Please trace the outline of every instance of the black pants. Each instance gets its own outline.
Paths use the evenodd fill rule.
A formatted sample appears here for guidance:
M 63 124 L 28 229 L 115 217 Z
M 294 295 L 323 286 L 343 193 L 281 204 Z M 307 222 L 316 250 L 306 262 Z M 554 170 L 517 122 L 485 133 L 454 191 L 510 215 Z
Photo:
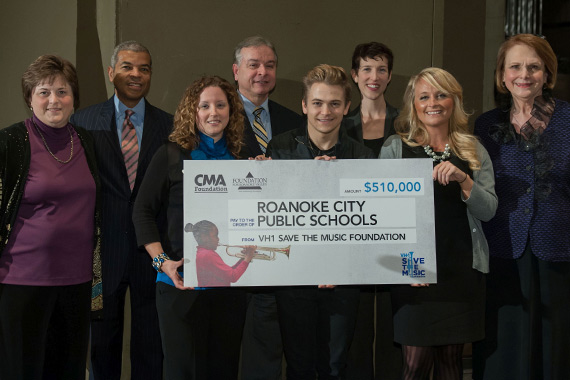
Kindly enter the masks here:
M 263 291 L 248 293 L 248 302 L 246 318 L 243 335 L 242 347 L 241 380 L 281 380 L 283 349 L 277 311 L 276 301 L 274 292 L 263 288 Z
M 91 302 L 91 281 L 83 284 L 66 286 L 28 286 L 0 284 L 0 379 L 5 380 L 76 380 L 85 379 L 86 371 L 86 361 L 89 337 L 89 322 Z
M 237 379 L 238 372 L 241 340 L 245 318 L 246 304 L 246 292 L 240 289 L 224 288 L 181 291 L 172 286 L 159 282 L 157 286 L 157 305 L 164 356 L 165 380 L 222 379 Z
M 131 316 L 130 363 L 132 379 L 143 380 L 157 380 L 162 379 L 162 353 L 155 298 L 155 291 L 139 288 L 141 280 L 130 282 L 128 273 L 114 291 L 108 291 L 103 283 L 104 292 L 103 297 L 103 318 L 91 321 L 91 363 L 95 380 L 119 380 L 121 376 L 123 347 L 125 297 L 128 288 L 130 292 Z M 129 271 L 138 270 L 134 264 Z
M 402 353 L 401 346 L 394 341 L 393 321 L 390 291 L 388 285 L 369 285 L 360 287 L 360 300 L 354 336 L 350 347 L 345 375 L 345 379 L 370 380 L 374 379 L 381 380 L 400 380 L 402 376 Z
M 570 262 L 549 262 L 536 258 L 528 245 L 523 256 L 517 260 L 491 258 L 487 286 L 486 321 L 486 335 L 484 340 L 473 344 L 473 379 L 500 380 L 564 380 L 570 377 Z
M 280 323 L 287 366 L 287 379 L 315 379 L 317 373 L 320 380 L 341 378 L 345 369 L 349 346 L 353 336 L 359 300 L 359 289 L 355 287 L 337 287 L 333 289 L 318 289 L 314 287 L 297 287 L 285 288 L 276 291 L 276 296 Z

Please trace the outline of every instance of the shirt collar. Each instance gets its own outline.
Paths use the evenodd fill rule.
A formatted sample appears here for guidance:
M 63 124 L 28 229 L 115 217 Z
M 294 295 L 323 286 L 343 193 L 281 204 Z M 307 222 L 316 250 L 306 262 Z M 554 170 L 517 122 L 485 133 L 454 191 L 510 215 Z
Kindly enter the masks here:
M 134 111 L 134 113 L 133 117 L 138 118 L 142 121 L 142 118 L 145 113 L 145 99 L 141 98 L 137 105 L 135 107 L 131 108 L 130 109 Z M 115 111 L 117 115 L 121 115 L 123 119 L 124 117 L 125 111 L 129 108 L 120 101 L 118 97 L 114 94 L 114 99 Z
M 249 116 L 249 115 L 253 114 L 254 109 L 258 107 L 254 104 L 242 94 L 238 92 L 242 100 L 246 114 Z M 268 98 L 260 105 L 266 112 L 270 112 L 268 110 L 268 103 L 269 99 Z

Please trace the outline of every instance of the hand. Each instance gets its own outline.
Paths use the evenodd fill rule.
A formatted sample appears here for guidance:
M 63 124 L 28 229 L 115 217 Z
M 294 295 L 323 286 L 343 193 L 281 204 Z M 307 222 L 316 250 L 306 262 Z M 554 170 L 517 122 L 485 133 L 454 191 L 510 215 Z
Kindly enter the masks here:
M 318 285 L 318 288 L 321 289 L 331 289 L 336 287 L 336 285 Z
M 249 157 L 248 160 L 255 160 L 259 161 L 268 160 L 272 160 L 272 158 L 270 157 L 266 157 L 265 154 L 262 154 L 255 157 Z
M 253 245 L 247 245 L 249 246 L 244 246 L 244 247 L 241 251 L 242 254 L 244 254 L 244 260 L 249 263 L 253 258 L 253 257 L 256 252 L 257 246 Z
M 463 182 L 467 179 L 468 175 L 464 172 L 459 169 L 449 161 L 444 161 L 434 167 L 432 174 L 433 181 L 438 181 L 442 185 L 448 185 L 452 181 Z
M 429 287 L 429 284 L 425 283 L 421 284 L 423 283 L 416 283 L 414 284 L 410 284 L 410 286 L 415 287 Z
M 183 259 L 179 260 L 180 261 L 168 260 L 164 261 L 161 266 L 161 270 L 172 280 L 176 288 L 182 290 L 192 290 L 195 288 L 189 287 L 185 287 L 183 280 L 179 273 L 176 269 L 183 265 Z
M 318 160 L 323 160 L 328 161 L 337 159 L 336 158 L 336 156 L 330 156 L 325 155 L 321 156 L 317 156 L 313 159 Z

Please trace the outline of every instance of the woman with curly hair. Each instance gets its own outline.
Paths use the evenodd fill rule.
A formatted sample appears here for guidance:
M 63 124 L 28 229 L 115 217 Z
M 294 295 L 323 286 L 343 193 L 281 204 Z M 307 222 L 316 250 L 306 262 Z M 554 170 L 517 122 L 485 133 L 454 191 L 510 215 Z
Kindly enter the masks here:
M 428 379 L 432 366 L 434 371 L 433 379 L 462 379 L 462 355 L 464 343 L 480 340 L 484 335 L 485 274 L 488 270 L 488 247 L 481 228 L 481 222 L 493 218 L 497 205 L 497 197 L 494 190 L 493 168 L 488 153 L 469 131 L 468 116 L 463 108 L 462 88 L 451 74 L 439 68 L 426 68 L 410 79 L 404 97 L 404 106 L 396 122 L 396 130 L 399 135 L 390 137 L 382 147 L 381 158 L 424 158 L 433 160 L 434 197 L 437 267 L 437 284 L 420 284 L 393 286 L 392 291 L 394 322 L 394 340 L 402 345 L 404 360 L 403 379 Z
M 237 379 L 241 340 L 246 308 L 246 296 L 244 290 L 232 288 L 194 289 L 184 287 L 182 267 L 183 261 L 183 160 L 228 160 L 246 158 L 242 145 L 244 126 L 243 105 L 235 88 L 228 81 L 216 76 L 206 76 L 197 80 L 187 88 L 174 116 L 174 126 L 168 142 L 158 150 L 148 168 L 135 204 L 133 218 L 139 245 L 144 246 L 153 260 L 153 265 L 157 271 L 157 308 L 161 333 L 166 379 Z M 156 220 L 162 217 L 167 217 L 168 232 L 164 233 L 158 229 Z

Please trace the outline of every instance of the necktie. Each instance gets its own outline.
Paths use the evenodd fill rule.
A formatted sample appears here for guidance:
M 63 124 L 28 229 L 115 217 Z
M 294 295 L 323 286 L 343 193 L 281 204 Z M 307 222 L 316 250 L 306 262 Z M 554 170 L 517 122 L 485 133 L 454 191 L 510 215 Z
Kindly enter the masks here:
M 267 132 L 262 123 L 260 115 L 263 110 L 263 107 L 256 107 L 253 112 L 254 117 L 253 128 L 258 142 L 263 153 L 265 154 L 268 142 L 269 142 Z
M 127 109 L 125 112 L 125 119 L 122 128 L 122 140 L 121 147 L 128 176 L 131 191 L 132 190 L 135 182 L 138 165 L 139 149 L 138 144 L 138 140 L 134 126 L 129 118 L 134 114 L 134 111 Z

